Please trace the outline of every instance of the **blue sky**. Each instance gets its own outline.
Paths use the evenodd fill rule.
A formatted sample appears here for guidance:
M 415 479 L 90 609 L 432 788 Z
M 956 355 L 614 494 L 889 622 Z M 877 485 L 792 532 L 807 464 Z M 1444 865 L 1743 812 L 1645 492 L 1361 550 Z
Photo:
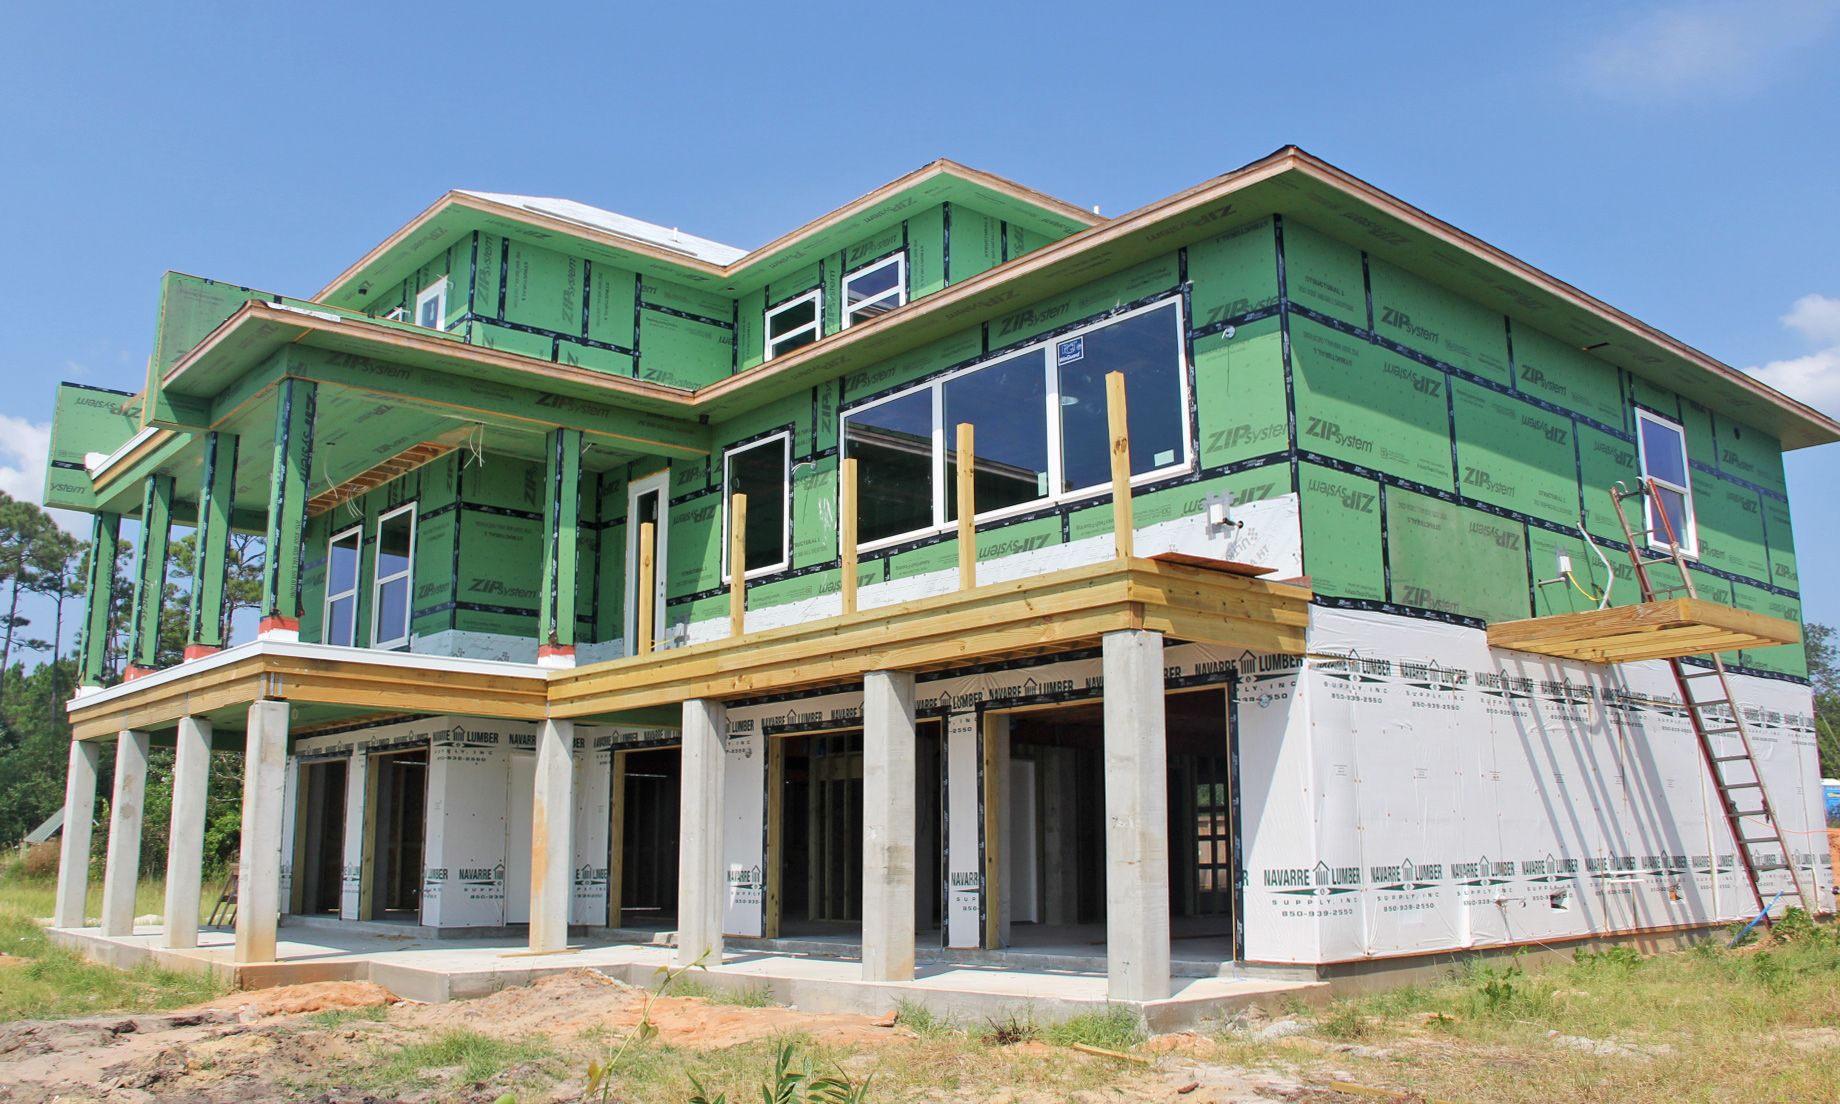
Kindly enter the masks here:
M 748 248 L 943 155 L 1116 215 L 1294 143 L 1739 367 L 1754 368 L 1831 413 L 1840 413 L 1840 66 L 1840 0 L 1796 3 L 1509 5 L 1061 5 L 1042 11 L 982 5 L 649 5 L 443 4 L 439 8 L 155 5 L 94 16 L 77 5 L 16 5 L 0 48 L 0 200 L 10 215 L 0 289 L 10 321 L 0 339 L 0 489 L 37 496 L 54 380 L 138 388 L 152 335 L 159 274 L 168 268 L 306 296 L 451 187 L 565 196 Z M 1840 580 L 1832 571 L 1840 445 L 1792 455 L 1789 466 L 1808 616 L 1840 622 Z

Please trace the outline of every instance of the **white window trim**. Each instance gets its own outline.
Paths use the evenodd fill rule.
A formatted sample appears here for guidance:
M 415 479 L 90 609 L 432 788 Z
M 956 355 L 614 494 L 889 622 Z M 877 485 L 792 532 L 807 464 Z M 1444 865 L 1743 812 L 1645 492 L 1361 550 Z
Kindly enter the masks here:
M 410 625 L 413 618 L 413 603 L 414 593 L 413 574 L 417 532 L 416 503 L 412 502 L 382 514 L 378 517 L 376 543 L 373 556 L 373 572 L 370 647 L 380 649 L 390 649 L 408 645 L 411 636 Z M 406 567 L 403 571 L 386 576 L 381 573 L 382 534 L 385 524 L 394 518 L 405 513 L 409 516 L 409 542 Z M 378 639 L 378 624 L 381 604 L 380 597 L 384 584 L 398 579 L 406 579 L 403 634 L 399 637 L 387 640 Z
M 1649 480 L 1663 488 L 1681 494 L 1686 504 L 1686 533 L 1675 535 L 1682 539 L 1681 554 L 1684 558 L 1698 559 L 1697 512 L 1691 488 L 1691 468 L 1684 427 L 1677 422 L 1639 407 L 1635 411 L 1637 418 L 1637 440 L 1639 463 L 1645 491 Z M 1650 473 L 1646 436 L 1642 431 L 1642 422 L 1650 422 L 1672 431 L 1679 441 L 1680 467 L 1686 479 L 1685 487 Z M 1650 550 L 1673 551 L 1673 547 L 1659 532 L 1661 519 L 1656 513 L 1654 496 L 1645 494 L 1643 499 L 1645 528 L 1649 531 L 1647 543 Z
M 321 632 L 322 641 L 329 642 L 333 602 L 349 596 L 353 602 L 352 629 L 352 645 L 356 645 L 357 610 L 357 597 L 361 590 L 361 562 L 363 535 L 363 526 L 359 525 L 349 527 L 330 536 L 327 543 L 327 590 L 325 596 Z M 349 590 L 336 592 L 331 591 L 331 567 L 333 550 L 339 542 L 352 537 L 356 538 L 353 579 Z
M 792 474 L 791 432 L 780 431 L 728 449 L 724 451 L 721 533 L 721 581 L 726 586 L 732 578 L 729 554 L 732 545 L 730 537 L 731 507 L 731 460 L 736 455 L 779 442 L 782 450 L 782 463 L 789 500 Z M 789 565 L 790 536 L 792 520 L 790 502 L 782 503 L 782 526 L 779 558 L 776 563 L 746 570 L 744 579 L 751 579 L 786 570 Z
M 897 252 L 889 257 L 876 261 L 845 274 L 840 285 L 842 316 L 840 324 L 842 329 L 848 329 L 853 323 L 853 316 L 855 312 L 893 299 L 891 310 L 906 304 L 906 264 L 904 252 Z M 871 298 L 852 304 L 848 290 L 852 281 L 871 274 L 890 266 L 895 267 L 896 275 L 894 284 L 889 290 Z
M 438 323 L 432 328 L 438 331 L 444 331 L 446 320 L 446 301 L 448 286 L 448 278 L 444 276 L 424 289 L 416 297 L 414 314 L 408 321 L 419 326 L 423 307 L 429 300 L 437 300 Z
M 1193 469 L 1196 448 L 1187 416 L 1191 400 L 1183 308 L 1180 298 L 1171 297 L 970 365 L 841 412 L 839 437 L 840 459 L 848 457 L 848 418 L 930 388 L 933 411 L 933 524 L 859 544 L 860 554 L 955 530 L 957 521 L 947 521 L 945 480 L 955 474 L 946 470 L 945 454 L 954 437 L 944 425 L 943 385 L 951 380 L 1025 355 L 1041 355 L 1046 378 L 1049 477 L 1051 489 L 1063 473 L 1061 408 L 1057 367 L 1053 352 L 1061 342 L 1172 305 L 1177 336 L 1179 399 L 1183 414 L 1182 455 L 1178 462 L 1132 476 L 1130 483 L 1135 487 L 1165 479 Z M 1109 481 L 1067 490 L 1000 509 L 977 512 L 973 524 L 998 520 L 1101 494 L 1109 489 Z
M 774 347 L 808 331 L 813 332 L 814 340 L 822 338 L 823 311 L 822 288 L 816 288 L 767 310 L 765 314 L 763 360 L 771 360 L 775 356 Z M 809 302 L 813 305 L 813 320 L 809 323 L 774 337 L 772 323 L 775 316 Z

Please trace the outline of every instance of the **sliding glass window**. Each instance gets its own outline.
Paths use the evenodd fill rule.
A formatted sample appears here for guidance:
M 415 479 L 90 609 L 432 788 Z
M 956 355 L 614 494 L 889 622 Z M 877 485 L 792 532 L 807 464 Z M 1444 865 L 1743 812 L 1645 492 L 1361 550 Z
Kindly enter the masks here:
M 1124 375 L 1134 483 L 1189 469 L 1193 458 L 1180 304 L 1170 299 L 953 373 L 844 414 L 843 454 L 858 459 L 859 537 L 864 546 L 937 532 L 956 520 L 956 427 L 963 422 L 974 426 L 976 511 L 979 518 L 1026 511 L 1049 503 L 1104 491 L 1110 480 L 1110 442 L 1104 377 L 1114 370 Z

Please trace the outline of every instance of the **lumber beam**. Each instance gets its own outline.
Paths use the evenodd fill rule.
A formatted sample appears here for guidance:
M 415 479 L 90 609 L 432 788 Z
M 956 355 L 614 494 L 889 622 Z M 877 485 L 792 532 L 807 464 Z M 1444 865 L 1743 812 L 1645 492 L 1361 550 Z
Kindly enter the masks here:
M 1122 372 L 1112 371 L 1105 376 L 1109 438 L 1109 453 L 1113 501 L 1113 521 L 1116 555 L 1119 560 L 1129 560 L 1134 554 L 1134 537 L 1133 506 L 1131 494 L 1131 463 L 1125 383 Z
M 731 496 L 730 505 L 728 558 L 730 579 L 729 628 L 731 637 L 740 637 L 745 630 L 746 592 L 746 545 L 747 497 L 745 493 L 736 493 Z
M 850 457 L 842 460 L 839 469 L 840 491 L 840 574 L 841 610 L 844 615 L 855 613 L 857 609 L 858 571 L 858 510 L 857 459 Z
M 959 589 L 968 591 L 976 587 L 977 540 L 976 536 L 975 467 L 974 429 L 971 423 L 959 423 L 956 428 L 957 553 Z
M 1592 662 L 1625 662 L 1735 651 L 1741 649 L 1799 643 L 1801 627 L 1790 621 L 1697 598 L 1682 597 L 1618 607 L 1504 622 L 1489 626 L 1488 639 L 1490 646 Z

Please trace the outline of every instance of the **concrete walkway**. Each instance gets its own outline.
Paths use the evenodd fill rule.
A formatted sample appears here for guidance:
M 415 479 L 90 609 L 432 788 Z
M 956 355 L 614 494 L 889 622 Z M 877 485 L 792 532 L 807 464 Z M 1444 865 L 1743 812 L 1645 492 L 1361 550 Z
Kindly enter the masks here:
M 125 936 L 103 936 L 97 928 L 51 929 L 48 936 L 95 959 L 124 969 L 148 961 L 165 968 L 211 973 L 238 988 L 258 988 L 323 980 L 370 980 L 407 999 L 435 1002 L 479 996 L 572 969 L 592 969 L 637 987 L 656 986 L 673 950 L 660 944 L 596 941 L 551 954 L 530 954 L 523 936 L 433 939 L 368 927 L 347 931 L 318 926 L 284 925 L 274 963 L 233 965 L 234 935 L 226 930 L 204 930 L 197 949 L 161 949 L 158 927 L 142 926 Z M 1257 1002 L 1270 1005 L 1285 997 L 1317 1002 L 1327 998 L 1327 983 L 1301 980 L 1227 977 L 1177 978 L 1170 999 L 1144 1002 L 1107 1002 L 1104 972 L 1034 969 L 1021 964 L 979 965 L 940 962 L 920 965 L 912 982 L 864 982 L 859 961 L 762 949 L 729 951 L 720 964 L 693 972 L 698 985 L 725 991 L 769 990 L 772 1002 L 818 1012 L 888 1013 L 904 1001 L 923 1005 L 935 1014 L 969 1024 L 1021 1015 L 1048 1023 L 1120 1003 L 1141 1012 L 1153 1031 L 1176 1030 Z

